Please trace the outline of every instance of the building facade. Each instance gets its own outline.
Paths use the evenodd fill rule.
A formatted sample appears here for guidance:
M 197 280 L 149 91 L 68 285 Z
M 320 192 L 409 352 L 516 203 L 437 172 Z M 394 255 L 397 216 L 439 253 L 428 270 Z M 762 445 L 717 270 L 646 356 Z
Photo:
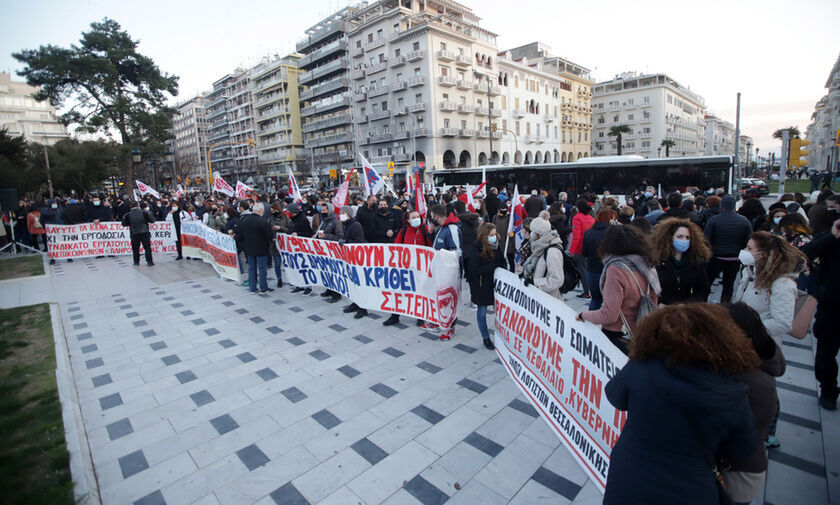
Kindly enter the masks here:
M 838 133 L 840 129 L 840 58 L 839 56 L 829 75 L 825 85 L 829 92 L 819 100 L 811 117 L 811 122 L 806 129 L 805 136 L 810 142 L 808 160 L 808 169 L 823 171 L 830 170 L 834 171 L 838 170 L 838 160 L 840 152 L 840 147 L 836 146 Z
M 705 136 L 704 116 L 706 107 L 704 99 L 665 74 L 640 74 L 628 72 L 594 86 L 592 102 L 593 125 L 592 156 L 614 155 L 618 153 L 615 137 L 609 135 L 610 127 L 620 125 L 628 125 L 632 132 L 622 134 L 622 154 L 636 154 L 646 158 L 665 156 L 665 148 L 659 149 L 665 139 L 674 143 L 669 150 L 671 156 L 699 156 L 704 154 Z
M 13 136 L 23 136 L 26 141 L 41 144 L 52 145 L 61 140 L 69 137 L 65 126 L 57 120 L 55 108 L 50 105 L 48 101 L 37 101 L 32 97 L 38 92 L 38 88 L 23 82 L 12 81 L 10 73 L 0 72 L 0 128 L 6 128 L 9 134 Z
M 731 123 L 708 113 L 705 117 L 705 148 L 703 154 L 708 156 L 717 155 L 729 155 L 734 156 L 735 150 L 735 128 Z
M 250 70 L 257 153 L 259 165 L 258 178 L 265 176 L 274 177 L 287 174 L 287 168 L 297 173 L 305 156 L 301 125 L 298 76 L 301 72 L 297 66 L 301 56 L 296 53 L 285 57 L 264 61 Z
M 177 177 L 183 179 L 196 177 L 206 173 L 207 126 L 205 116 L 205 98 L 202 93 L 174 107 L 176 111 L 173 120 L 173 135 L 174 139 L 171 143 L 171 149 L 174 155 L 175 172 Z
M 240 68 L 213 83 L 213 88 L 207 95 L 205 101 L 205 116 L 210 163 L 214 172 L 227 179 L 246 179 L 258 175 L 258 166 L 256 145 L 252 142 L 256 134 L 252 99 L 251 70 Z

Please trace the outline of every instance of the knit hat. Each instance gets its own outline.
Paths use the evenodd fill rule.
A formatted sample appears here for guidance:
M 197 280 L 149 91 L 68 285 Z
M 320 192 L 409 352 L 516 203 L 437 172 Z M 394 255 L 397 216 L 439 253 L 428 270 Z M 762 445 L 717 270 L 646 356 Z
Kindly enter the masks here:
M 353 210 L 351 206 L 347 205 L 344 205 L 340 210 L 340 212 L 344 213 L 351 217 L 353 216 Z
M 721 198 L 721 203 L 720 205 L 722 209 L 727 210 L 734 210 L 736 202 L 735 198 L 731 195 L 726 195 Z
M 329 214 L 333 214 L 334 212 L 334 208 L 333 204 L 329 203 L 327 203 L 326 202 L 325 207 Z
M 290 214 L 296 214 L 299 212 L 300 208 L 298 204 L 296 203 L 292 203 L 288 205 L 287 209 Z
M 531 233 L 537 234 L 541 236 L 545 235 L 550 232 L 552 228 L 550 222 L 540 217 L 534 219 L 531 223 L 530 228 Z

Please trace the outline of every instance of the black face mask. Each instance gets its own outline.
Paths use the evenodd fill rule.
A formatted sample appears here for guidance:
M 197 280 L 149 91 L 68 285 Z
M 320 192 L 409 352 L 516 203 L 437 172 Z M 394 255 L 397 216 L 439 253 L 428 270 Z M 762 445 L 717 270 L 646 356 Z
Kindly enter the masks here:
M 379 212 L 382 214 L 387 214 L 388 212 L 388 208 L 379 208 Z

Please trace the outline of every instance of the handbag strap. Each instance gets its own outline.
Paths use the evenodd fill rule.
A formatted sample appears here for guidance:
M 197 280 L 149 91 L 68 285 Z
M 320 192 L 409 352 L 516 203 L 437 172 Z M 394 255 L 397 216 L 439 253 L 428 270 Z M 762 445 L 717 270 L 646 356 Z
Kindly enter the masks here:
M 624 264 L 623 263 L 619 263 L 620 267 L 624 269 L 629 272 L 631 276 L 634 280 L 637 286 L 640 296 L 645 296 L 647 293 L 649 296 L 649 290 L 650 286 L 648 284 L 648 293 L 643 292 L 642 290 L 639 282 L 633 271 Z

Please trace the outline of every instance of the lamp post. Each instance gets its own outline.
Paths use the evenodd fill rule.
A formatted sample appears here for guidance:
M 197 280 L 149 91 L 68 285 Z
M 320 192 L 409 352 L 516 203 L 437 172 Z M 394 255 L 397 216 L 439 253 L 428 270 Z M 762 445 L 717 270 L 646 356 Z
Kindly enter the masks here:
M 134 149 L 131 153 L 134 170 L 133 171 L 136 178 L 137 167 L 142 160 L 142 153 L 139 149 Z M 127 181 L 133 188 L 134 182 Z
M 164 157 L 167 164 L 170 164 L 171 168 L 171 177 L 170 181 L 174 181 L 175 177 L 174 154 L 168 147 L 164 153 Z
M 661 144 L 657 149 L 657 158 L 659 158 L 661 157 L 661 153 L 662 147 Z

